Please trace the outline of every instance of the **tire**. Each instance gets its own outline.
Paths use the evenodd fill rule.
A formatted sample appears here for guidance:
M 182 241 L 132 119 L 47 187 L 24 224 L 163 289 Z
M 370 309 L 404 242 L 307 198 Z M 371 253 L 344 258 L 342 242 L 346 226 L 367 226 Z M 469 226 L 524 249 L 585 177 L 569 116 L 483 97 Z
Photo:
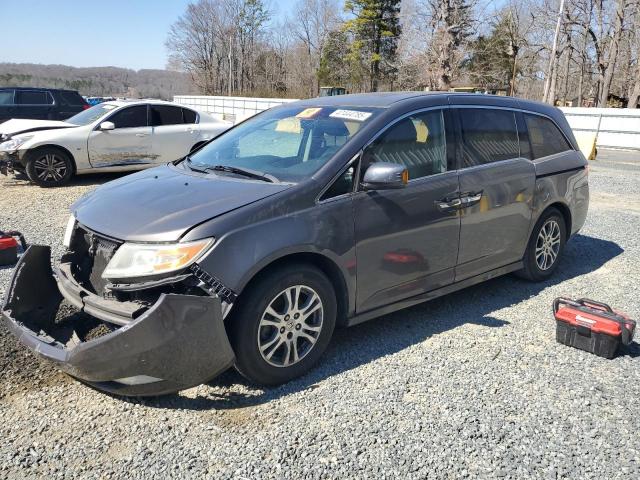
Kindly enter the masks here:
M 544 212 L 537 222 L 533 230 L 529 240 L 523 261 L 524 267 L 517 275 L 530 281 L 538 282 L 546 280 L 551 277 L 557 266 L 562 256 L 567 237 L 565 221 L 563 216 L 556 208 L 550 208 Z
M 27 153 L 26 172 L 29 179 L 34 183 L 42 187 L 54 187 L 61 186 L 67 183 L 73 175 L 74 169 L 73 161 L 67 153 L 60 149 L 52 147 L 44 147 Z
M 229 319 L 229 337 L 236 356 L 236 369 L 245 377 L 254 383 L 269 386 L 284 383 L 302 375 L 314 366 L 328 345 L 335 327 L 337 306 L 334 288 L 325 275 L 318 269 L 310 265 L 297 264 L 279 268 L 263 276 L 249 286 L 249 290 L 239 298 L 239 303 Z M 289 309 L 286 300 L 297 291 L 298 302 Z M 267 313 L 268 306 L 274 314 Z M 309 317 L 304 319 L 305 312 Z

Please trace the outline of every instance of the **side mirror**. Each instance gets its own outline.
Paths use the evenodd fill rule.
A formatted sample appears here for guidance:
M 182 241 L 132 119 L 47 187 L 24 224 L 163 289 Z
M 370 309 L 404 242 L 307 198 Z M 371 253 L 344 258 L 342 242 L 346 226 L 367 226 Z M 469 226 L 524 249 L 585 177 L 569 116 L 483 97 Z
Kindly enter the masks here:
M 409 178 L 408 171 L 405 166 L 393 163 L 383 162 L 377 162 L 370 165 L 365 172 L 363 180 L 360 185 L 366 190 L 372 190 L 395 189 L 402 188 L 407 185 Z
M 106 121 L 99 124 L 99 130 L 104 131 L 114 130 L 115 128 L 114 122 Z

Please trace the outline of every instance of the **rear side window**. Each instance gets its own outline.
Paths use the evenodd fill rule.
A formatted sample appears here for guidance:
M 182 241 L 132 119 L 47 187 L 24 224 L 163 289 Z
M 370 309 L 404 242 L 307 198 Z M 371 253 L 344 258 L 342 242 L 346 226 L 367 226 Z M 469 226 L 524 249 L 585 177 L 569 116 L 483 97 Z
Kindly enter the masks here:
M 62 100 L 66 105 L 75 106 L 83 106 L 86 104 L 83 98 L 76 92 L 61 91 L 59 94 Z
M 52 98 L 48 92 L 44 91 L 17 91 L 17 103 L 23 105 L 50 105 L 53 103 Z
M 161 126 L 183 124 L 182 108 L 163 105 L 151 105 L 151 112 L 152 126 Z
M 182 109 L 183 113 L 183 119 L 185 124 L 195 124 L 196 122 L 197 116 L 195 111 L 184 108 Z
M 114 123 L 115 128 L 128 128 L 143 127 L 147 126 L 147 109 L 146 105 L 138 105 L 136 106 L 128 107 L 116 113 L 111 117 L 108 120 Z
M 373 142 L 364 152 L 364 171 L 369 164 L 375 162 L 388 162 L 402 164 L 408 169 L 410 179 L 414 179 L 445 172 L 447 168 L 446 143 L 443 113 L 440 109 L 408 116 L 392 126 Z
M 470 167 L 520 157 L 515 112 L 507 110 L 471 108 L 459 110 L 462 137 L 463 167 Z
M 0 91 L 0 105 L 10 105 L 14 103 L 14 91 L 12 90 L 2 90 L 4 91 Z
M 568 142 L 555 124 L 547 118 L 536 115 L 524 114 L 525 121 L 527 128 L 532 154 L 532 159 L 536 159 L 555 154 L 567 151 L 572 149 Z

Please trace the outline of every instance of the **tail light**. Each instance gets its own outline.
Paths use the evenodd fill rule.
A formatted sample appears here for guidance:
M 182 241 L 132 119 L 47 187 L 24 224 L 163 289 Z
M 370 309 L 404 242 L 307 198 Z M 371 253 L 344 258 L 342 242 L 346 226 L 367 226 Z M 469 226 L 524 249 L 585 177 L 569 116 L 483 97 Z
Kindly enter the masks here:
M 87 104 L 84 104 L 82 108 L 84 109 L 82 110 L 86 110 L 90 108 L 91 108 L 91 106 Z

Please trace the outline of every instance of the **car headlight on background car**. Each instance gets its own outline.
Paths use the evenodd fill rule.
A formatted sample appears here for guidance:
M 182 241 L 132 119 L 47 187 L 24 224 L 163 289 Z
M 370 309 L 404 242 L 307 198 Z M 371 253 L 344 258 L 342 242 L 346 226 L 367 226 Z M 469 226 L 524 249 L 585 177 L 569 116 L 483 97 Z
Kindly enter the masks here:
M 119 247 L 102 274 L 102 278 L 125 278 L 142 277 L 173 272 L 185 268 L 202 256 L 214 242 L 213 237 L 196 241 L 170 244 L 155 244 L 125 243 Z
M 15 136 L 8 140 L 4 142 L 0 143 L 0 151 L 5 152 L 13 152 L 19 148 L 20 146 L 33 137 L 33 135 L 25 135 L 21 136 Z

